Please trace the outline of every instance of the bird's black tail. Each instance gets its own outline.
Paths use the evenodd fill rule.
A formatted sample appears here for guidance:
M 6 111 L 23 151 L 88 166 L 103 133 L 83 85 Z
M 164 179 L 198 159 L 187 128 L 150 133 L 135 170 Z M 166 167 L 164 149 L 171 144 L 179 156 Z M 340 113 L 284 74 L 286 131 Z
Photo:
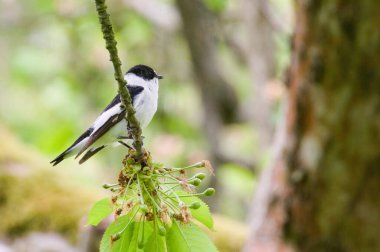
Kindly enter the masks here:
M 64 160 L 66 153 L 66 151 L 62 153 L 53 160 L 50 162 L 54 166 L 58 164 L 62 161 Z
M 97 153 L 105 147 L 105 145 L 104 145 L 102 146 L 101 146 L 97 148 L 92 148 L 88 151 L 85 154 L 81 159 L 79 162 L 79 164 L 81 164 L 88 160 L 91 157 Z
M 76 145 L 82 141 L 82 140 L 90 135 L 93 130 L 92 126 L 91 128 L 87 129 L 73 144 L 62 153 L 49 163 L 52 163 L 53 165 L 54 166 L 58 164 L 65 159 L 65 155 L 66 157 L 68 153 L 69 155 L 71 150 Z

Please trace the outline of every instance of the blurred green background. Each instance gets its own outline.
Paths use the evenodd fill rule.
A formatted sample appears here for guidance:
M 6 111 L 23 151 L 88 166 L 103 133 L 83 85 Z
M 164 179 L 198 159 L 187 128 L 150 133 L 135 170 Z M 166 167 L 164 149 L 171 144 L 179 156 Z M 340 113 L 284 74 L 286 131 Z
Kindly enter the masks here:
M 0 172 L 3 182 L 4 192 L 0 194 L 0 214 L 6 215 L 12 207 L 16 213 L 0 230 L 0 238 L 6 244 L 11 244 L 33 232 L 55 232 L 70 238 L 71 244 L 77 244 L 81 233 L 72 232 L 70 225 L 50 220 L 56 208 L 63 209 L 59 203 L 49 207 L 53 212 L 35 216 L 51 202 L 46 197 L 62 197 L 51 193 L 70 195 L 65 190 L 75 190 L 72 197 L 84 198 L 71 206 L 80 209 L 69 221 L 81 223 L 75 216 L 84 216 L 90 205 L 104 193 L 101 189 L 102 183 L 115 181 L 125 149 L 119 147 L 102 152 L 80 167 L 73 158 L 56 167 L 49 167 L 48 162 L 65 149 L 86 129 L 114 96 L 116 91 L 112 67 L 104 44 L 93 1 L 58 0 L 54 1 L 42 0 L 0 0 L 0 105 L 1 149 Z M 206 22 L 210 22 L 211 35 L 218 71 L 237 97 L 238 109 L 234 111 L 236 118 L 229 122 L 219 121 L 213 137 L 206 129 L 208 122 L 201 85 L 208 85 L 197 78 L 198 74 L 194 61 L 198 56 L 188 47 L 190 39 L 182 34 L 186 28 L 178 6 L 180 1 L 150 1 L 108 0 L 108 4 L 118 43 L 119 55 L 123 63 L 123 71 L 134 65 L 142 63 L 150 66 L 165 77 L 160 83 L 160 94 L 158 111 L 148 128 L 144 130 L 145 144 L 156 160 L 172 166 L 186 165 L 204 159 L 216 160 L 216 178 L 212 178 L 210 182 L 219 188 L 215 202 L 210 202 L 215 213 L 223 215 L 238 226 L 247 219 L 248 208 L 255 185 L 257 172 L 267 164 L 271 154 L 270 148 L 277 121 L 282 110 L 283 88 L 282 82 L 284 69 L 289 60 L 289 34 L 292 16 L 290 0 L 257 1 L 258 23 L 266 22 L 267 30 L 262 31 L 247 19 L 247 0 L 206 0 L 198 2 L 207 14 Z M 32 205 L 25 213 L 18 213 L 8 199 L 14 196 L 19 199 L 13 203 L 22 207 L 26 204 Z M 28 197 L 25 191 L 32 191 L 41 186 L 46 189 L 35 192 L 38 198 Z M 258 62 L 266 66 L 262 77 L 255 70 Z M 19 180 L 20 176 L 33 176 L 26 187 L 24 179 Z M 269 111 L 263 118 L 254 110 Z M 9 188 L 20 195 L 8 195 Z M 264 50 L 260 46 L 269 44 L 273 46 Z M 211 141 L 214 137 L 218 139 L 217 146 Z M 23 185 L 22 190 L 16 185 L 17 181 Z M 40 224 L 30 224 L 40 219 Z M 212 92 L 219 92 L 215 86 Z M 231 248 L 224 251 L 235 251 Z

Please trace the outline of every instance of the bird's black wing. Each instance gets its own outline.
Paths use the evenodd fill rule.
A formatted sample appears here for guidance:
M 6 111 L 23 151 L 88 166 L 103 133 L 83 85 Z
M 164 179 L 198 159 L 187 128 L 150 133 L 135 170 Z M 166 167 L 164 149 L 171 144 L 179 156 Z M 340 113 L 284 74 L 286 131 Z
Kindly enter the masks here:
M 132 101 L 132 103 L 133 105 L 138 94 L 140 94 L 144 89 L 145 88 L 141 86 L 127 85 L 127 88 L 131 97 Z
M 127 88 L 132 99 L 132 103 L 134 103 L 134 102 L 136 95 L 140 94 L 144 89 L 144 87 L 140 86 L 127 85 Z M 121 102 L 120 96 L 118 93 L 111 102 L 107 106 L 103 111 L 104 112 L 111 108 L 117 104 Z
M 125 118 L 126 112 L 124 109 L 121 113 L 113 115 L 98 129 L 90 136 L 86 143 L 75 157 L 76 158 L 79 156 L 89 147 L 95 142 L 116 124 Z
M 121 102 L 120 97 L 120 96 L 118 93 L 114 98 L 110 103 L 111 104 L 108 104 L 106 108 L 102 111 L 102 113 L 106 111 L 111 108 L 117 104 Z
M 89 139 L 77 155 L 76 158 L 80 155 L 109 130 L 116 124 L 118 123 L 125 118 L 126 113 L 125 109 L 118 114 L 116 114 L 112 116 L 98 129 L 89 137 Z M 127 85 L 128 90 L 132 99 L 132 102 L 134 102 L 137 95 L 141 93 L 144 89 L 144 87 L 139 86 Z M 117 95 L 116 96 L 106 108 L 103 112 L 104 114 L 104 112 L 120 103 L 120 97 L 121 96 Z

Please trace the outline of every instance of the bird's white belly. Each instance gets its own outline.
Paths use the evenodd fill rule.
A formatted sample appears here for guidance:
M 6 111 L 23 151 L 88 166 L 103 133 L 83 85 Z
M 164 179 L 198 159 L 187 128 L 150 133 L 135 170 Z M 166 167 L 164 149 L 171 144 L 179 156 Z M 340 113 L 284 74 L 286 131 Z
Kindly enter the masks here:
M 148 91 L 144 93 L 144 97 L 140 96 L 134 103 L 134 107 L 136 111 L 136 117 L 140 124 L 141 128 L 145 128 L 149 124 L 153 117 L 157 109 L 157 97 Z M 115 125 L 107 132 L 93 144 L 94 147 L 98 147 L 104 145 L 109 145 L 116 142 L 116 143 L 120 140 L 119 137 L 127 137 L 129 134 L 127 130 L 127 121 L 125 118 Z M 129 142 L 131 141 L 122 140 L 125 142 Z
M 136 117 L 139 122 L 141 127 L 144 128 L 149 124 L 153 117 L 157 109 L 157 101 L 150 92 L 146 92 L 145 95 L 144 99 L 140 99 L 136 101 L 135 110 L 136 108 Z

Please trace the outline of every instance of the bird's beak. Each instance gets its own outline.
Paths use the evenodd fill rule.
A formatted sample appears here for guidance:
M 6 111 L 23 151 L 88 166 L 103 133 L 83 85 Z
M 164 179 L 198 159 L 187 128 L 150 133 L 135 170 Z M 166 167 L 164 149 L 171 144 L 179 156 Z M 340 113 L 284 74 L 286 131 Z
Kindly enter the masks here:
M 155 76 L 159 79 L 163 79 L 163 76 L 161 75 L 157 75 Z

